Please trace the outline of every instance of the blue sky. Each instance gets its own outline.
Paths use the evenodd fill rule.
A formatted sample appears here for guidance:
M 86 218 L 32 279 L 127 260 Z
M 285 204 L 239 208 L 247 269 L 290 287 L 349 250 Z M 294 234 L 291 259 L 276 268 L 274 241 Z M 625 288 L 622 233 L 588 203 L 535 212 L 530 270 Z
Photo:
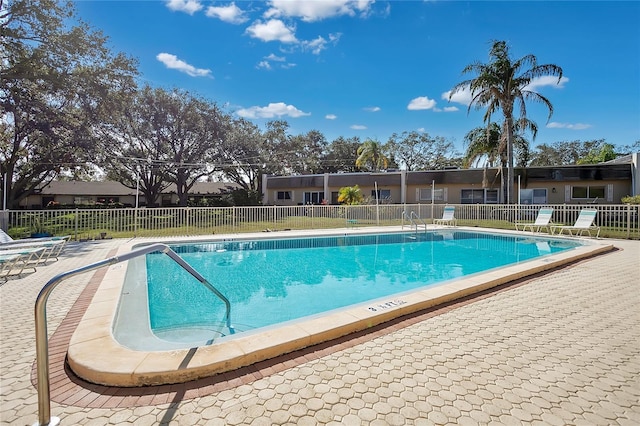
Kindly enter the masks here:
M 564 69 L 563 81 L 536 81 L 534 89 L 551 100 L 555 113 L 547 123 L 547 110 L 540 104 L 528 104 L 527 116 L 538 124 L 539 132 L 533 145 L 559 141 L 604 139 L 616 145 L 633 144 L 640 136 L 640 2 L 587 2 L 455 1 L 291 0 L 212 2 L 198 0 L 126 1 L 77 1 L 78 17 L 108 36 L 111 50 L 125 53 L 139 60 L 140 83 L 168 89 L 180 88 L 213 101 L 234 116 L 248 118 L 262 128 L 268 120 L 285 119 L 293 135 L 319 129 L 330 142 L 339 136 L 373 138 L 385 143 L 391 134 L 417 130 L 451 140 L 462 150 L 464 134 L 482 124 L 483 111 L 466 112 L 469 98 L 463 92 L 448 102 L 448 91 L 456 84 L 474 76 L 461 74 L 462 68 L 475 61 L 487 62 L 491 40 L 507 40 L 513 59 L 534 53 L 540 64 L 554 63 Z

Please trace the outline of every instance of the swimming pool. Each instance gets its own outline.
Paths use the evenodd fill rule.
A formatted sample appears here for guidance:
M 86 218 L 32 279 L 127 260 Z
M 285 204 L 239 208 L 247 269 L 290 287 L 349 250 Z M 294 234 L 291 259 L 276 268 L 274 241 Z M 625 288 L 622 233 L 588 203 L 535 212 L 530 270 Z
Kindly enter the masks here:
M 138 386 L 184 382 L 232 370 L 372 327 L 395 318 L 420 311 L 596 254 L 612 250 L 613 246 L 605 241 L 563 238 L 538 238 L 532 234 L 493 230 L 483 234 L 499 236 L 516 236 L 522 249 L 512 252 L 518 262 L 463 276 L 456 262 L 451 261 L 453 274 L 458 276 L 435 285 L 422 285 L 411 290 L 407 287 L 415 268 L 405 265 L 401 273 L 405 278 L 392 281 L 397 293 L 268 326 L 260 326 L 228 336 L 225 330 L 202 344 L 190 344 L 179 340 L 204 340 L 196 334 L 188 336 L 197 325 L 186 326 L 184 339 L 169 335 L 158 336 L 152 331 L 147 298 L 146 260 L 142 257 L 124 264 L 113 265 L 108 268 L 93 299 L 70 341 L 67 356 L 69 367 L 80 377 L 91 382 L 114 386 Z M 262 250 L 250 250 L 261 246 L 283 244 L 275 241 L 286 239 L 290 245 L 300 237 L 309 237 L 309 231 L 289 231 L 276 233 L 244 235 L 241 241 L 237 235 L 220 235 L 214 241 L 194 238 L 189 241 L 149 239 L 125 242 L 119 247 L 118 255 L 127 253 L 143 244 L 162 242 L 178 247 L 190 243 L 203 243 L 215 252 L 221 250 L 231 256 L 227 263 L 258 253 L 267 256 Z M 319 230 L 312 233 L 317 236 L 342 238 L 348 236 L 363 238 L 379 238 L 381 233 L 401 235 L 409 239 L 417 234 L 408 234 L 400 227 L 338 230 Z M 433 230 L 433 251 L 423 252 L 423 259 L 446 251 L 458 232 L 477 230 L 471 227 Z M 391 263 L 390 255 L 380 256 L 393 243 L 377 245 L 377 259 L 375 249 L 359 267 L 366 271 L 372 264 Z M 247 320 L 238 316 L 240 303 L 236 300 L 231 312 L 232 323 L 245 324 Z M 501 238 L 490 238 L 484 243 L 483 256 L 490 254 Z M 132 349 L 122 341 L 126 336 L 143 344 L 139 349 Z M 463 242 L 480 250 L 482 243 L 466 238 Z M 524 261 L 528 251 L 548 254 Z M 322 265 L 323 255 L 315 255 L 314 270 Z M 248 277 L 252 282 L 269 275 L 271 271 Z M 224 249 L 224 245 L 243 244 L 243 250 Z M 413 244 L 401 250 L 396 247 L 392 252 L 412 252 Z M 217 271 L 215 277 L 209 277 L 217 287 L 221 282 Z M 245 295 L 244 300 L 252 299 L 254 293 L 267 292 L 255 290 Z M 286 290 L 297 289 L 298 283 L 291 280 Z M 370 250 L 362 246 L 354 246 L 359 250 Z M 321 252 L 329 247 L 314 247 Z M 339 245 L 341 251 L 351 246 Z M 562 247 L 570 249 L 554 251 Z M 136 292 L 143 297 L 134 297 Z M 118 323 L 124 327 L 113 327 Z M 303 272 L 309 269 L 297 268 Z
M 445 230 L 437 232 L 401 233 L 370 235 L 349 235 L 282 239 L 209 242 L 171 245 L 170 247 L 228 298 L 231 304 L 231 329 L 226 327 L 226 309 L 222 301 L 163 253 L 148 254 L 143 268 L 147 273 L 127 279 L 123 290 L 123 301 L 114 328 L 116 339 L 129 348 L 138 350 L 186 348 L 211 344 L 241 333 L 331 311 L 353 305 L 365 303 L 371 312 L 403 302 L 396 297 L 409 291 L 578 247 L 578 242 L 466 231 Z M 126 312 L 129 299 L 145 300 L 142 291 L 146 291 L 147 307 L 135 304 L 135 312 L 148 311 L 148 315 L 132 321 L 132 311 Z M 146 325 L 136 331 L 131 323 Z M 389 297 L 393 300 L 376 301 Z

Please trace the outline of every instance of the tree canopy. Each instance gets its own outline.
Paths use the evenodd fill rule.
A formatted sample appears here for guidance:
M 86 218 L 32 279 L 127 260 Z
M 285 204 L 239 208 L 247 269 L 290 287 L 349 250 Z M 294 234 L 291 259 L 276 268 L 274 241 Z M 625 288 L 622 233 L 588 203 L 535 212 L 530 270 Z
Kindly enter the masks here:
M 441 137 L 432 137 L 428 133 L 414 131 L 408 132 L 404 131 L 399 135 L 396 133 L 392 134 L 384 148 L 385 151 L 393 154 L 394 159 L 407 171 L 418 170 L 439 170 L 449 166 L 455 165 L 455 159 L 458 155 L 452 142 L 448 141 Z
M 0 84 L 1 127 L 0 132 L 0 173 L 7 181 L 7 201 L 14 206 L 40 186 L 56 178 L 64 170 L 87 170 L 98 148 L 91 140 L 91 126 L 105 116 L 119 95 L 134 90 L 135 61 L 121 54 L 114 54 L 107 49 L 105 37 L 97 31 L 93 31 L 81 22 L 75 26 L 67 25 L 68 19 L 74 16 L 73 4 L 46 0 L 16 0 L 0 8 L 0 27 L 2 42 L 2 77 Z
M 358 168 L 370 171 L 379 171 L 387 168 L 390 160 L 389 159 L 382 144 L 375 140 L 369 139 L 359 146 L 356 152 L 358 156 L 355 163 Z
M 485 109 L 484 121 L 489 125 L 493 114 L 501 109 L 504 119 L 503 123 L 506 140 L 507 166 L 508 170 L 507 176 L 506 195 L 507 204 L 514 202 L 511 188 L 513 181 L 513 149 L 514 135 L 517 126 L 521 129 L 529 128 L 535 137 L 537 130 L 535 123 L 527 119 L 526 106 L 526 101 L 540 102 L 549 109 L 548 120 L 552 116 L 553 107 L 550 101 L 542 95 L 528 88 L 534 78 L 550 75 L 558 77 L 558 84 L 564 71 L 559 66 L 552 64 L 539 65 L 535 56 L 530 54 L 516 60 L 511 58 L 508 45 L 505 41 L 494 41 L 489 52 L 489 59 L 488 63 L 475 62 L 463 68 L 463 74 L 474 73 L 475 77 L 457 84 L 450 93 L 450 97 L 457 92 L 464 90 L 470 90 L 472 98 L 468 108 Z M 519 107 L 519 115 L 513 110 Z

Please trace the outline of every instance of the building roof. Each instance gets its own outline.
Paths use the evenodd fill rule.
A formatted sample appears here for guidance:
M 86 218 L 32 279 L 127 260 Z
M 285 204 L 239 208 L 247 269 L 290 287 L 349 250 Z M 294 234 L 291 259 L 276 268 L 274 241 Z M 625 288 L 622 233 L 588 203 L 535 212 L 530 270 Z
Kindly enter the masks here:
M 627 162 L 605 163 L 591 165 L 569 165 L 565 166 L 514 168 L 514 177 L 519 175 L 530 182 L 541 181 L 553 181 L 564 182 L 586 180 L 629 180 L 632 176 L 632 164 Z M 406 172 L 406 185 L 439 184 L 464 184 L 481 183 L 485 175 L 485 171 L 481 167 L 471 169 L 455 169 Z M 376 183 L 381 186 L 388 185 L 399 185 L 401 172 L 394 172 L 373 173 L 365 172 L 328 174 L 328 182 L 330 187 L 357 186 L 370 186 Z M 314 175 L 269 176 L 268 189 L 286 188 L 322 188 L 324 184 L 324 174 Z M 499 168 L 487 168 L 486 175 L 491 181 L 498 175 Z
M 118 182 L 112 181 L 92 181 L 88 182 L 74 181 L 54 181 L 41 189 L 40 193 L 44 195 L 63 195 L 106 196 L 120 196 L 135 195 L 137 190 L 129 188 Z M 228 182 L 197 182 L 189 193 L 205 195 L 208 194 L 219 194 L 224 193 L 239 187 L 237 184 Z M 176 186 L 173 184 L 163 191 L 163 193 L 176 193 Z

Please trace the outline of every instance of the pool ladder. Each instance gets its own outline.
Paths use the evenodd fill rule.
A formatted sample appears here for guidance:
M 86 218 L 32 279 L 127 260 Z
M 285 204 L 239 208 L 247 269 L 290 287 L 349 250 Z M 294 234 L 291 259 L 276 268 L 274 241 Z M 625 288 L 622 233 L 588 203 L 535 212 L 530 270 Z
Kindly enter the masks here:
M 154 252 L 163 252 L 167 255 L 223 301 L 226 307 L 226 324 L 230 334 L 234 333 L 230 320 L 230 312 L 231 306 L 229 300 L 217 289 L 170 248 L 165 244 L 153 244 L 130 252 L 120 256 L 116 256 L 57 275 L 47 282 L 38 295 L 35 304 L 36 359 L 36 366 L 38 401 L 38 411 L 39 421 L 33 426 L 54 426 L 60 424 L 60 418 L 50 416 L 50 391 L 49 370 L 48 339 L 46 315 L 46 303 L 51 292 L 64 279 L 105 266 L 109 266 Z
M 405 210 L 402 214 L 404 218 L 405 218 L 410 222 L 411 226 L 411 227 L 415 229 L 415 233 L 417 234 L 419 225 L 423 226 L 424 228 L 425 234 L 427 230 L 427 224 L 413 211 L 411 211 L 409 215 Z

